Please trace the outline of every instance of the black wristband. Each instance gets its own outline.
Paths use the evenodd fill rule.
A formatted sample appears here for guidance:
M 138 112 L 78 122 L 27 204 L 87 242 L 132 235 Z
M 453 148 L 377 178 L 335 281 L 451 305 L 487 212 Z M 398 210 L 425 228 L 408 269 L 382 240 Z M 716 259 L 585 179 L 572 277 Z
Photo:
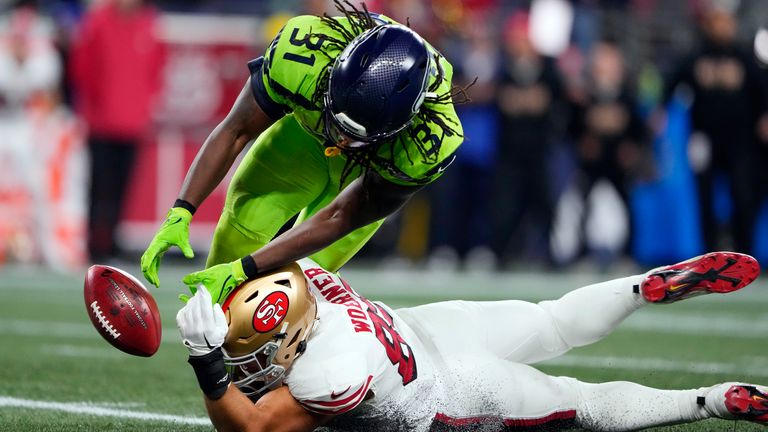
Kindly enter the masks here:
M 258 273 L 258 269 L 256 264 L 252 256 L 248 255 L 241 259 L 241 263 L 243 268 L 244 273 L 249 280 L 256 277 Z
M 183 208 L 187 210 L 188 210 L 193 216 L 196 211 L 196 207 L 187 201 L 182 199 L 177 199 L 174 203 L 173 207 L 178 207 Z
M 227 371 L 224 362 L 223 355 L 220 346 L 204 356 L 190 356 L 188 362 L 194 369 L 200 388 L 207 397 L 213 400 L 221 398 L 225 393 L 231 380 L 229 373 Z

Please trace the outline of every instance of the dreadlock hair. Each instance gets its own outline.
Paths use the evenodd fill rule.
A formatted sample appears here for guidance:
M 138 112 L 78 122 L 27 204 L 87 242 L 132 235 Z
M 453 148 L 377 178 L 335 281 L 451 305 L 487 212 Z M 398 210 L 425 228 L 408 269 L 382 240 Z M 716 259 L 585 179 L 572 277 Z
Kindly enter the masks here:
M 449 90 L 441 94 L 434 94 L 444 80 L 444 70 L 440 67 L 438 54 L 433 54 L 433 63 L 437 70 L 437 77 L 428 89 L 429 93 L 416 116 L 423 124 L 432 123 L 438 126 L 443 133 L 439 140 L 424 141 L 418 138 L 419 131 L 414 125 L 414 120 L 402 131 L 395 136 L 377 143 L 357 149 L 342 149 L 347 159 L 341 173 L 339 187 L 341 189 L 352 172 L 361 167 L 363 174 L 369 170 L 374 162 L 389 166 L 394 158 L 396 144 L 402 147 L 411 165 L 414 163 L 407 145 L 408 137 L 415 145 L 424 163 L 436 164 L 442 140 L 445 136 L 462 135 L 456 130 L 457 122 L 433 107 L 440 104 L 462 104 L 471 101 L 466 90 L 477 82 L 477 78 L 467 86 L 462 87 L 452 85 Z M 343 50 L 358 36 L 368 30 L 372 29 L 378 25 L 363 2 L 360 8 L 355 7 L 349 0 L 334 0 L 335 7 L 349 23 L 349 29 L 341 24 L 341 20 L 324 13 L 320 21 L 337 33 L 338 38 L 326 34 L 316 35 L 324 40 L 323 47 L 319 51 L 331 61 L 336 59 L 325 50 L 329 48 L 334 52 Z M 332 67 L 328 67 L 320 73 L 315 91 L 311 98 L 312 103 L 321 111 L 324 106 L 324 99 L 329 87 L 329 81 Z M 377 155 L 380 148 L 385 145 L 389 145 L 389 156 L 388 160 Z M 317 122 L 329 121 L 322 114 Z M 406 19 L 406 23 L 409 28 L 411 23 Z
M 362 10 L 358 9 L 347 0 L 333 0 L 336 8 L 347 20 L 352 28 L 348 29 L 341 24 L 339 20 L 331 17 L 325 12 L 321 18 L 321 21 L 333 30 L 339 34 L 339 38 L 323 34 L 319 35 L 325 42 L 322 46 L 326 45 L 336 51 L 342 51 L 359 35 L 368 30 L 373 29 L 376 25 L 365 4 L 361 2 Z M 323 100 L 328 89 L 331 67 L 324 69 L 319 77 L 315 92 L 312 96 L 312 102 L 317 106 L 323 107 Z M 319 51 L 331 61 L 336 60 L 324 48 Z

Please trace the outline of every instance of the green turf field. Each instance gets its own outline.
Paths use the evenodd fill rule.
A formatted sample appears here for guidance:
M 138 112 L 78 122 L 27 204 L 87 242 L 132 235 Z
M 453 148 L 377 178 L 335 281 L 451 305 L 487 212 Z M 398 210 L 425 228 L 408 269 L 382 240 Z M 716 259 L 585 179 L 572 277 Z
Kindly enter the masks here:
M 92 327 L 84 309 L 81 275 L 60 274 L 38 269 L 6 268 L 0 269 L 0 431 L 102 431 L 106 430 L 165 431 L 211 430 L 191 368 L 186 363 L 186 350 L 180 345 L 175 323 L 180 285 L 173 283 L 191 268 L 165 266 L 161 272 L 162 288 L 153 292 L 162 311 L 164 341 L 157 355 L 148 359 L 126 355 L 108 345 Z M 614 334 L 594 345 L 538 366 L 547 373 L 573 376 L 586 381 L 629 380 L 661 388 L 693 388 L 730 380 L 768 383 L 764 342 L 768 329 L 768 277 L 737 293 L 724 296 L 711 295 L 671 305 L 648 307 L 635 314 Z M 390 272 L 349 269 L 343 274 L 362 295 L 399 307 L 444 299 L 549 299 L 582 285 L 609 278 L 601 275 L 574 273 L 552 274 L 507 273 L 494 275 L 450 274 L 437 276 L 419 272 Z M 763 428 L 740 422 L 712 421 L 657 430 L 706 431 L 749 431 Z M 137 268 L 128 266 L 124 268 L 140 276 Z

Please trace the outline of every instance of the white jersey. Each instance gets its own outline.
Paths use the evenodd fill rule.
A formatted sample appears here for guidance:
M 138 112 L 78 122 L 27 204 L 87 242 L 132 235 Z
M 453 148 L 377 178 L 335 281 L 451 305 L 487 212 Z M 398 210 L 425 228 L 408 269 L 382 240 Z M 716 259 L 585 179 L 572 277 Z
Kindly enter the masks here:
M 372 302 L 357 293 L 337 275 L 326 271 L 308 258 L 298 262 L 317 301 L 318 324 L 308 339 L 306 350 L 287 371 L 285 381 L 293 397 L 309 411 L 334 416 L 327 428 L 343 431 L 512 430 L 517 427 L 530 428 L 572 426 L 575 418 L 575 400 L 572 379 L 551 378 L 524 364 L 560 354 L 566 350 L 549 317 L 537 304 L 515 301 L 489 302 L 442 302 L 394 311 L 379 302 Z
M 435 393 L 436 379 L 430 359 L 420 341 L 409 327 L 387 306 L 362 297 L 337 275 L 326 271 L 309 259 L 299 261 L 313 295 L 317 298 L 318 323 L 307 342 L 307 348 L 287 372 L 285 381 L 292 395 L 308 410 L 319 413 L 337 415 L 329 426 L 337 430 L 359 430 L 363 423 L 368 430 L 411 430 L 424 429 L 432 420 L 436 407 Z

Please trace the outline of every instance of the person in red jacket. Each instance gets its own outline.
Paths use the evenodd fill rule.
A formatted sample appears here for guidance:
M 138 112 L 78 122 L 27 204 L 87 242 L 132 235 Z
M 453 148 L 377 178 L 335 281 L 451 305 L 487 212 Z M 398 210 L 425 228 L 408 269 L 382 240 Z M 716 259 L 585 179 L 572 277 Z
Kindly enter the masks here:
M 134 162 L 137 146 L 150 130 L 152 100 L 158 89 L 164 54 L 162 45 L 156 35 L 157 11 L 142 0 L 107 0 L 98 4 L 85 15 L 79 34 L 74 43 L 70 63 L 73 79 L 73 89 L 76 109 L 87 124 L 89 131 L 88 141 L 91 157 L 90 219 L 88 244 L 92 261 L 102 260 L 116 255 L 115 232 L 128 179 Z

